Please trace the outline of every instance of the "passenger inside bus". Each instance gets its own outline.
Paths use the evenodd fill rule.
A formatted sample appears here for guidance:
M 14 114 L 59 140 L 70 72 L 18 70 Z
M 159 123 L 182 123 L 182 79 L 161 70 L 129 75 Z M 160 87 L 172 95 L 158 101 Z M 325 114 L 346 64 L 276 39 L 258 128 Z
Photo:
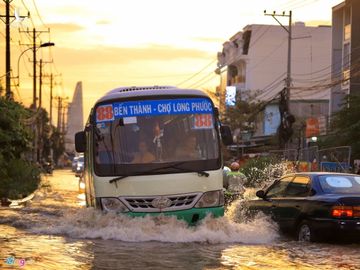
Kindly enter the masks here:
M 175 154 L 177 160 L 192 160 L 199 159 L 199 153 L 197 150 L 197 140 L 195 135 L 190 133 L 185 139 L 177 148 Z
M 141 140 L 140 141 L 138 147 L 138 152 L 136 152 L 133 161 L 132 159 L 132 163 L 149 163 L 154 161 L 155 160 L 155 156 L 148 150 L 148 147 L 145 141 Z

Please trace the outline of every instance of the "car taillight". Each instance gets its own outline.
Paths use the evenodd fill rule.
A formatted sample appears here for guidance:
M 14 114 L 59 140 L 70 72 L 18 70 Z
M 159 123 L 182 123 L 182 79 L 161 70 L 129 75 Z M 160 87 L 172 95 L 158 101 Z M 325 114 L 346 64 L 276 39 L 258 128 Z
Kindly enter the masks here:
M 352 207 L 354 206 L 334 206 L 332 209 L 331 213 L 333 217 L 341 218 L 352 217 L 360 217 L 360 207 L 358 206 Z
M 353 209 L 353 216 L 359 218 L 360 218 L 360 206 L 354 206 Z

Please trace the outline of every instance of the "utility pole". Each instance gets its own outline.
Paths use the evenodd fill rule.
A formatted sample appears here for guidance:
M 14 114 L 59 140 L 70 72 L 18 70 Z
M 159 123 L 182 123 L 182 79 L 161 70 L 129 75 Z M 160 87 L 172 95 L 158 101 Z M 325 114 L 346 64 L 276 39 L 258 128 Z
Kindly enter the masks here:
M 9 99 L 11 98 L 11 80 L 10 82 L 11 76 L 11 72 L 10 45 L 10 0 L 5 0 L 6 9 L 5 7 L 6 13 L 5 23 L 6 25 L 6 72 L 6 98 Z
M 34 27 L 31 33 L 28 28 L 26 31 L 18 31 L 21 33 L 26 33 L 29 35 L 33 34 L 32 35 L 32 44 L 22 44 L 20 45 L 25 45 L 31 47 L 32 47 L 33 55 L 33 60 L 32 58 L 33 66 L 33 101 L 31 107 L 35 112 L 37 109 L 37 66 L 36 68 L 37 62 L 36 55 L 37 49 L 41 47 L 42 46 L 37 43 L 37 39 L 41 33 L 50 33 L 50 28 L 46 31 L 37 31 Z M 42 149 L 41 145 L 39 145 L 39 143 L 41 139 L 40 129 L 39 124 L 40 126 L 39 120 L 37 120 L 37 125 L 34 129 L 34 137 L 33 148 L 34 148 L 33 155 L 34 153 L 33 159 L 39 162 L 41 161 L 40 158 L 41 153 L 40 149 Z M 38 103 L 42 103 L 40 99 Z M 39 107 L 41 107 L 41 104 L 40 105 Z M 42 80 L 41 77 L 40 80 Z
M 36 55 L 37 49 L 40 45 L 37 44 L 37 39 L 41 33 L 49 33 L 50 31 L 50 29 L 49 29 L 45 31 L 37 31 L 34 27 L 31 33 L 28 28 L 26 31 L 20 31 L 18 32 L 22 33 L 32 34 L 32 44 L 21 44 L 24 45 L 30 46 L 32 47 L 33 55 L 33 61 L 32 59 L 33 65 L 33 99 L 32 106 L 33 110 L 36 110 L 37 108 L 37 66 L 36 68 L 37 62 Z
M 48 75 L 44 75 L 43 72 L 43 67 L 45 63 L 53 63 L 53 61 L 44 61 L 41 59 L 40 58 L 39 65 L 39 108 L 43 107 L 42 106 L 42 94 L 43 78 L 46 77 L 51 77 Z
M 53 115 L 53 101 L 55 98 L 57 99 L 58 97 L 54 97 L 53 94 L 53 89 L 56 84 L 57 86 L 57 83 L 53 81 L 55 77 L 62 76 L 62 74 L 56 74 L 50 73 L 52 74 L 43 74 L 42 78 L 47 77 L 48 77 L 50 81 L 49 83 L 50 97 L 49 117 L 49 121 L 50 125 L 52 125 Z M 50 62 L 45 62 L 48 63 L 52 63 L 52 61 Z M 44 60 L 43 63 L 45 63 Z
M 1 20 L 5 23 L 6 29 L 5 33 L 6 45 L 5 67 L 6 73 L 6 99 L 10 99 L 12 98 L 11 85 L 11 62 L 10 39 L 11 41 L 10 34 L 10 26 L 11 22 L 17 18 L 24 18 L 29 16 L 18 16 L 10 15 L 10 3 L 14 0 L 4 0 L 5 4 L 5 15 L 0 15 Z M 5 21 L 2 19 L 5 18 Z M 12 21 L 9 20 L 12 18 Z
M 279 142 L 280 148 L 286 147 L 286 143 L 289 141 L 292 136 L 293 132 L 292 125 L 295 121 L 295 117 L 290 114 L 290 100 L 291 76 L 291 64 L 292 46 L 291 48 L 292 42 L 292 13 L 291 9 L 287 15 L 285 11 L 278 15 L 275 11 L 272 13 L 266 13 L 266 10 L 264 10 L 264 15 L 273 17 L 279 24 L 288 34 L 288 41 L 287 64 L 287 73 L 286 84 L 284 90 L 280 92 L 279 110 L 281 118 L 281 122 L 278 130 L 279 138 Z M 289 21 L 288 22 L 288 27 L 285 27 L 276 17 L 288 17 Z
M 40 59 L 39 64 L 40 65 L 39 70 L 39 109 L 41 109 L 42 105 L 42 78 L 43 74 L 42 76 L 43 63 L 42 59 Z
M 52 115 L 53 99 L 53 75 L 51 72 L 50 77 L 50 109 L 49 107 L 50 113 L 49 111 L 49 116 L 50 128 L 52 125 Z
M 266 16 L 270 16 L 274 18 L 279 24 L 288 34 L 288 43 L 287 64 L 287 73 L 285 98 L 286 98 L 286 108 L 288 112 L 289 110 L 290 93 L 291 83 L 291 58 L 292 46 L 291 48 L 292 40 L 292 13 L 291 9 L 287 15 L 284 11 L 280 14 L 278 14 L 274 11 L 273 13 L 266 13 L 266 9 L 264 12 L 265 17 Z M 289 18 L 288 27 L 287 29 L 276 17 L 287 17 Z
M 65 136 L 66 128 L 65 130 L 66 122 L 66 111 L 67 107 L 66 104 L 63 104 L 62 109 L 62 132 L 63 136 Z
M 36 40 L 37 36 L 36 35 L 36 31 L 34 27 L 33 29 L 33 105 L 32 103 L 34 111 L 35 110 L 37 109 L 37 105 L 36 101 L 37 97 L 36 92 L 37 91 L 36 86 Z
M 57 124 L 57 128 L 60 133 L 61 130 L 61 117 L 62 113 L 61 115 L 62 109 L 62 98 L 59 96 L 57 97 L 58 101 L 58 115 Z

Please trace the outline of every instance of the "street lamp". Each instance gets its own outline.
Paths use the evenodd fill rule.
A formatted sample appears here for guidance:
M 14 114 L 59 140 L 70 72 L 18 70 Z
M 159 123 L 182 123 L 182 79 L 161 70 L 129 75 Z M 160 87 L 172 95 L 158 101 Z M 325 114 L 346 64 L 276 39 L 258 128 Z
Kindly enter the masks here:
M 17 65 L 17 76 L 13 78 L 16 78 L 17 79 L 17 83 L 16 86 L 19 86 L 20 77 L 18 76 L 20 76 L 19 69 L 20 64 L 20 60 L 24 53 L 30 50 L 33 50 L 33 47 L 31 47 L 27 49 L 22 52 L 18 58 Z M 41 46 L 36 47 L 36 51 L 37 50 L 44 47 L 50 47 L 55 46 L 55 43 L 51 42 L 47 42 L 40 45 Z

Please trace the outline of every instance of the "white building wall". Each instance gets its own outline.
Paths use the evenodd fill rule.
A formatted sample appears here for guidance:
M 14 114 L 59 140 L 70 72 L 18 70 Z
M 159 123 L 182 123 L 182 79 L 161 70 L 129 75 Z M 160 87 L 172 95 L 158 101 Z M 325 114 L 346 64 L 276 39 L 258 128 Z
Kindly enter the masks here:
M 274 81 L 278 82 L 286 77 L 287 65 L 287 61 L 288 33 L 281 26 L 275 25 L 249 25 L 242 31 L 252 30 L 248 54 L 239 56 L 234 58 L 234 53 L 230 50 L 235 50 L 239 51 L 240 49 L 225 43 L 227 46 L 223 60 L 219 59 L 219 65 L 224 66 L 241 61 L 245 61 L 246 65 L 244 89 L 248 90 L 257 90 L 264 91 L 264 94 L 260 96 L 260 100 L 267 100 L 273 96 L 284 87 L 284 83 L 281 83 L 272 89 L 266 89 Z M 292 74 L 294 87 L 306 87 L 316 84 L 320 80 L 330 78 L 331 66 L 331 27 L 306 27 L 303 23 L 298 23 L 292 26 L 293 33 L 292 50 Z M 328 100 L 330 91 L 317 91 L 310 93 L 293 89 L 291 99 L 319 99 Z M 232 38 L 235 38 L 242 35 L 236 35 Z

